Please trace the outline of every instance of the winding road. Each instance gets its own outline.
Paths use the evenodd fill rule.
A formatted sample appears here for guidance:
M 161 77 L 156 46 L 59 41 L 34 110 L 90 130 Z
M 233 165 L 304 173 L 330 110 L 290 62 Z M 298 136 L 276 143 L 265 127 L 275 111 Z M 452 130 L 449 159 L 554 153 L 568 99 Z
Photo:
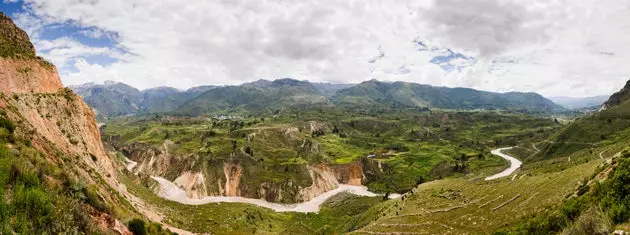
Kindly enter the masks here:
M 509 176 L 510 175 L 519 168 L 522 164 L 522 162 L 515 158 L 506 154 L 502 153 L 503 150 L 508 150 L 514 148 L 512 147 L 505 147 L 507 148 L 503 148 L 492 150 L 491 153 L 507 160 L 510 162 L 510 167 L 501 172 L 491 176 L 490 176 L 484 179 L 488 181 L 493 180 Z

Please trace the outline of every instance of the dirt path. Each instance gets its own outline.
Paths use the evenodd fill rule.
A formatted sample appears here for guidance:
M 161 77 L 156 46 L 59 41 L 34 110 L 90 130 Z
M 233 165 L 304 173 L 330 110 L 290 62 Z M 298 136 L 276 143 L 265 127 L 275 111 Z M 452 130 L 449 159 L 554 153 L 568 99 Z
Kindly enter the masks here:
M 503 148 L 492 150 L 491 153 L 507 160 L 510 162 L 510 167 L 503 171 L 494 175 L 488 177 L 484 180 L 490 181 L 488 180 L 493 180 L 509 176 L 510 175 L 519 168 L 522 164 L 522 162 L 515 158 L 506 154 L 502 153 L 503 150 L 508 150 L 514 148 L 512 147 L 506 147 L 508 148 Z
M 536 143 L 532 143 L 532 147 L 534 148 L 536 152 L 540 152 L 540 148 L 539 150 L 536 146 Z

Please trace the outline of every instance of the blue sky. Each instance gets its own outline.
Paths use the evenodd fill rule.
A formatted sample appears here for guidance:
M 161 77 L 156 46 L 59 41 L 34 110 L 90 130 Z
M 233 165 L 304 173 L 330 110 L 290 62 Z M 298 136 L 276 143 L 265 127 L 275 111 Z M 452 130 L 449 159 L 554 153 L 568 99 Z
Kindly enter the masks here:
M 36 40 L 41 41 L 51 41 L 62 38 L 70 38 L 88 47 L 105 48 L 116 49 L 116 34 L 112 33 L 101 35 L 91 35 L 87 32 L 95 32 L 98 28 L 87 26 L 89 27 L 82 26 L 78 21 L 69 20 L 62 22 L 45 24 L 45 27 L 37 31 Z M 91 64 L 95 64 L 107 66 L 118 61 L 118 59 L 104 54 L 87 54 L 74 57 L 63 64 L 55 64 L 62 70 L 70 72 L 79 72 L 74 65 L 75 59 L 82 59 Z M 22 0 L 16 1 L 5 1 L 0 4 L 0 10 L 15 20 L 21 15 L 32 15 Z M 38 53 L 46 54 L 55 48 L 50 49 L 38 50 Z M 31 37 L 35 36 L 31 32 Z
M 182 89 L 202 85 L 238 84 L 255 80 L 288 77 L 319 82 L 355 83 L 372 79 L 387 81 L 406 81 L 440 86 L 465 87 L 501 92 L 514 91 L 536 92 L 549 96 L 559 95 L 584 96 L 611 94 L 630 78 L 630 44 L 630 1 L 564 0 L 532 3 L 526 0 L 480 0 L 470 1 L 448 0 L 410 0 L 403 4 L 394 4 L 390 1 L 308 0 L 287 4 L 280 1 L 251 1 L 247 0 L 182 2 L 177 0 L 144 1 L 140 0 L 0 0 L 0 10 L 12 17 L 30 36 L 39 54 L 57 65 L 64 85 L 74 85 L 89 82 L 120 81 L 142 89 L 159 86 L 170 86 Z

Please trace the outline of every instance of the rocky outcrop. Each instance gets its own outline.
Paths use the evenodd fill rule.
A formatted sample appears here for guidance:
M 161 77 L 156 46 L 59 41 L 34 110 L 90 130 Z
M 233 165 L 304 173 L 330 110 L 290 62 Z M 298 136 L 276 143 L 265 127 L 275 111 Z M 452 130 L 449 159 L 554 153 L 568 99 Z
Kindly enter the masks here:
M 606 109 L 620 105 L 624 103 L 629 100 L 630 100 L 630 79 L 623 88 L 619 91 L 614 94 L 601 106 L 600 111 L 606 110 Z
M 0 75 L 3 79 L 0 85 L 0 91 L 6 94 L 10 94 L 17 93 L 21 94 L 28 93 L 54 93 L 63 88 L 55 67 L 47 67 L 34 60 L 13 59 L 5 58 L 0 58 Z
M 117 205 L 124 205 L 120 196 L 113 192 L 112 188 L 106 182 L 115 181 L 113 176 L 116 172 L 110 157 L 105 151 L 101 141 L 100 133 L 94 118 L 94 114 L 79 96 L 74 95 L 71 90 L 63 88 L 54 66 L 42 59 L 36 56 L 35 51 L 25 32 L 16 27 L 8 17 L 0 13 L 0 82 L 0 108 L 3 116 L 15 124 L 15 135 L 19 138 L 28 140 L 30 144 L 42 153 L 42 161 L 57 165 L 63 172 L 68 181 L 72 180 L 93 187 L 98 195 L 106 204 Z M 102 224 L 106 232 L 118 231 L 123 233 L 128 230 L 110 214 L 87 204 L 81 204 L 96 224 Z
M 14 24 L 12 20 L 7 16 L 4 13 L 0 12 L 0 35 L 2 38 L 4 44 L 11 44 L 13 50 L 18 50 L 26 54 L 31 56 L 35 56 L 35 49 L 26 33 Z M 3 45 L 4 48 L 7 45 Z
M 331 166 L 331 171 L 335 177 L 340 183 L 354 185 L 356 186 L 361 185 L 365 178 L 363 171 L 362 165 L 359 161 L 347 164 L 341 165 L 335 165 Z
M 203 198 L 208 196 L 207 192 L 208 192 L 207 188 L 205 184 L 205 178 L 203 174 L 199 172 L 195 173 L 191 172 L 192 171 L 187 171 L 177 178 L 173 183 L 177 185 L 185 191 L 187 192 L 187 196 L 191 198 Z
M 342 165 L 320 164 L 305 166 L 283 166 L 276 170 L 281 172 L 303 172 L 311 181 L 307 184 L 301 183 L 289 173 L 286 174 L 286 178 L 273 181 L 260 179 L 261 163 L 247 160 L 248 156 L 241 157 L 235 156 L 230 160 L 216 160 L 208 162 L 203 160 L 202 156 L 190 155 L 182 156 L 169 152 L 169 146 L 174 143 L 167 141 L 159 147 L 152 146 L 141 143 L 135 143 L 118 148 L 122 153 L 132 160 L 139 162 L 133 171 L 141 174 L 159 176 L 171 181 L 185 191 L 190 198 L 202 198 L 208 196 L 238 196 L 262 199 L 272 202 L 289 203 L 297 203 L 311 200 L 315 197 L 336 188 L 341 184 L 362 185 L 368 181 L 368 177 L 381 173 L 378 162 L 367 159 Z M 312 148 L 310 143 L 302 143 L 300 148 Z
M 311 176 L 313 182 L 311 186 L 301 189 L 298 194 L 298 201 L 308 201 L 317 196 L 334 189 L 339 186 L 339 182 L 328 166 L 324 164 L 313 167 L 308 167 L 309 172 Z
M 240 184 L 243 170 L 241 166 L 237 164 L 229 163 L 224 164 L 224 172 L 226 181 L 224 191 L 225 191 L 224 196 L 243 196 L 240 189 Z M 263 196 L 265 193 L 265 191 L 262 191 Z

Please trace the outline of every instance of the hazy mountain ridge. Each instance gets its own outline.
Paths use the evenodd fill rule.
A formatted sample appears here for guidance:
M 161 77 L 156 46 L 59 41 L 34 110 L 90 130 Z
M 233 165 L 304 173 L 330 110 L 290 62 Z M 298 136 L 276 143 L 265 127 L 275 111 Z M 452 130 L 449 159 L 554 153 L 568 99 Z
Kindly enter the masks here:
M 107 83 L 103 85 L 89 84 L 71 87 L 79 94 L 83 96 L 87 103 L 97 110 L 102 117 L 112 117 L 140 113 L 156 113 L 173 112 L 186 115 L 198 115 L 219 112 L 276 112 L 283 109 L 338 106 L 347 107 L 370 107 L 465 109 L 506 109 L 549 113 L 563 111 L 562 107 L 536 93 L 523 93 L 519 92 L 497 93 L 477 90 L 469 88 L 450 88 L 404 82 L 382 82 L 375 80 L 367 81 L 357 85 L 347 84 L 314 83 L 287 78 L 272 81 L 266 80 L 259 80 L 237 86 L 209 86 L 197 87 L 182 91 L 166 87 L 154 88 L 141 91 L 120 83 Z
M 602 105 L 610 96 L 602 96 L 580 97 L 556 96 L 552 97 L 547 97 L 555 103 L 560 105 L 568 109 L 580 109 L 589 108 L 597 106 L 598 107 Z
M 300 108 L 329 106 L 331 105 L 327 98 L 312 84 L 307 81 L 300 81 L 292 79 L 281 79 L 273 81 L 260 80 L 252 83 L 247 83 L 240 86 L 232 86 L 220 87 L 210 90 L 187 102 L 173 112 L 186 115 L 196 115 L 209 114 L 215 112 L 226 111 L 230 112 L 239 111 L 258 113 L 259 112 L 276 112 L 285 108 Z
M 215 89 L 215 86 L 204 86 L 194 87 L 187 90 L 183 91 L 170 87 L 159 87 L 143 90 L 139 90 L 123 83 L 108 81 L 103 84 L 88 83 L 74 86 L 69 86 L 72 90 L 84 98 L 85 102 L 95 109 L 99 118 L 104 119 L 111 117 L 130 115 L 138 113 L 160 113 L 174 110 L 187 101 L 211 89 Z
M 519 109 L 540 112 L 551 112 L 562 111 L 563 108 L 549 100 L 536 93 L 524 93 L 518 92 L 498 93 L 475 90 L 470 88 L 456 88 L 438 87 L 427 85 L 403 82 L 396 82 L 390 83 L 371 80 L 347 89 L 341 90 L 330 99 L 338 105 L 372 105 L 410 107 L 440 108 L 443 109 Z

